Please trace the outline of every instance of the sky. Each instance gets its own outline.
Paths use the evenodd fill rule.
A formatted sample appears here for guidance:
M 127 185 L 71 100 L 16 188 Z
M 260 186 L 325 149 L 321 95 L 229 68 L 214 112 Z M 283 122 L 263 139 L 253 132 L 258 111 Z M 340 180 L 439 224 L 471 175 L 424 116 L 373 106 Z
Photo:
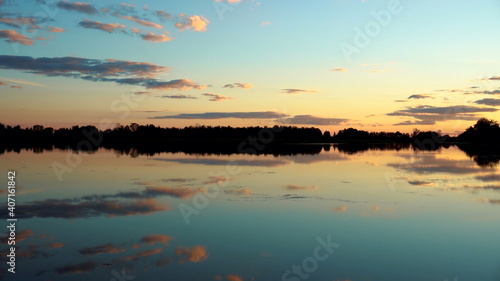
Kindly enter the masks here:
M 496 0 L 463 1 L 395 0 L 342 0 L 288 1 L 273 0 L 96 1 L 80 2 L 49 0 L 25 1 L 0 0 L 0 123 L 30 127 L 37 124 L 56 128 L 89 124 L 105 128 L 117 123 L 124 125 L 135 123 L 174 127 L 203 125 L 256 126 L 288 125 L 313 127 L 333 131 L 349 127 L 370 131 L 441 130 L 445 133 L 458 134 L 482 117 L 500 121 L 500 2 Z

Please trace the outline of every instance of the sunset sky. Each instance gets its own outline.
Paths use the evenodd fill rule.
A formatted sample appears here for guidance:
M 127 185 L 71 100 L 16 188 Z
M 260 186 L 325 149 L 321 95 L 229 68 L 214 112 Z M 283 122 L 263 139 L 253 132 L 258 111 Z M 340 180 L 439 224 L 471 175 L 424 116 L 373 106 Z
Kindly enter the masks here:
M 74 125 L 128 124 L 133 123 L 182 127 L 192 125 L 220 125 L 243 126 L 285 124 L 300 126 L 312 126 L 334 131 L 348 127 L 372 131 L 441 130 L 452 135 L 462 131 L 482 117 L 500 120 L 500 2 L 496 0 L 465 1 L 395 0 L 341 0 L 289 1 L 251 0 L 116 1 L 75 2 L 42 0 L 31 1 L 0 0 L 0 122 L 9 125 L 31 126 L 38 124 L 57 128 Z

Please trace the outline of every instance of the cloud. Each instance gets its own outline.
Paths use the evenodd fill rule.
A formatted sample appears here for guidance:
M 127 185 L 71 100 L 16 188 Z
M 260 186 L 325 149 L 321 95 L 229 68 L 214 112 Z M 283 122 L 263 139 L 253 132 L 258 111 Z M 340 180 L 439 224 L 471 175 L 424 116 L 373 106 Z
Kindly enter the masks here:
M 332 208 L 333 211 L 338 212 L 346 212 L 347 210 L 347 206 L 343 205 L 339 207 L 336 207 Z
M 142 237 L 141 241 L 149 245 L 152 245 L 156 243 L 167 244 L 172 240 L 172 237 L 170 236 L 165 235 L 161 234 L 152 234 L 150 235 L 149 235 Z
M 473 162 L 467 159 L 461 160 L 454 160 L 442 158 L 436 158 L 436 155 L 420 155 L 410 163 L 390 163 L 386 165 L 396 169 L 419 174 L 432 174 L 437 173 L 456 174 L 454 175 L 463 174 L 472 174 L 480 172 L 481 168 L 476 166 Z
M 61 248 L 65 246 L 65 244 L 63 243 L 52 243 L 46 246 L 50 249 L 52 249 Z
M 109 253 L 113 253 L 114 254 L 124 252 L 125 250 L 124 248 L 120 248 L 110 243 L 104 245 L 93 247 L 87 247 L 82 249 L 78 251 L 80 254 L 85 256 L 98 255 Z
M 210 97 L 209 101 L 216 101 L 214 102 L 221 101 L 229 99 L 236 99 L 234 98 L 225 96 L 216 94 L 209 93 L 205 93 L 202 95 Z
M 474 121 L 480 117 L 474 113 L 489 112 L 496 112 L 498 109 L 459 105 L 455 106 L 438 107 L 426 105 L 412 107 L 410 106 L 405 109 L 386 114 L 389 116 L 402 116 L 415 118 L 418 121 L 405 121 L 394 125 L 413 125 L 417 124 L 422 125 L 434 125 L 437 121 L 460 120 Z
M 335 69 L 331 69 L 330 71 L 341 72 L 347 72 L 347 69 L 343 68 L 333 68 Z
M 205 18 L 201 16 L 195 15 L 191 16 L 187 16 L 184 14 L 182 14 L 178 17 L 180 17 L 180 21 L 175 24 L 175 27 L 177 27 L 179 31 L 190 30 L 198 31 L 199 32 L 203 32 L 207 30 L 207 28 L 209 21 Z
M 0 79 L 10 82 L 18 84 L 21 84 L 35 86 L 44 87 L 48 87 L 48 85 L 42 84 L 35 82 L 29 81 L 22 79 L 15 79 L 3 77 L 0 77 Z M 5 85 L 7 85 L 6 83 Z
M 59 27 L 49 26 L 48 32 L 49 30 L 49 32 L 60 33 L 64 32 L 64 29 Z
M 243 0 L 226 0 L 228 4 L 229 3 L 236 4 L 242 1 Z M 216 2 L 222 2 L 225 0 L 213 0 Z
M 37 201 L 27 204 L 19 205 L 24 211 L 21 217 L 28 218 L 57 218 L 74 219 L 105 215 L 110 216 L 117 216 L 144 215 L 162 211 L 171 210 L 168 206 L 160 203 L 153 199 L 137 200 L 130 202 L 122 202 L 115 200 L 81 200 L 75 203 L 67 200 L 52 199 L 48 199 L 43 201 Z
M 211 112 L 203 113 L 183 114 L 164 116 L 151 117 L 150 119 L 210 119 L 222 119 L 227 118 L 250 119 L 271 119 L 287 117 L 288 115 L 284 113 L 269 111 L 264 112 Z
M 157 10 L 155 13 L 155 14 L 162 22 L 169 21 L 173 19 L 173 16 L 169 13 L 166 12 L 162 10 Z
M 152 32 L 148 32 L 148 33 L 141 34 L 141 38 L 146 41 L 150 41 L 155 43 L 162 42 L 167 42 L 172 40 L 175 38 L 166 35 L 164 34 L 156 34 Z
M 316 189 L 319 187 L 315 186 L 309 186 L 293 185 L 288 185 L 284 188 L 291 190 L 297 190 L 312 189 Z
M 376 69 L 372 70 L 368 70 L 367 72 L 378 74 L 378 73 L 389 72 L 394 71 L 391 69 Z
M 109 76 L 146 77 L 151 78 L 161 73 L 167 72 L 168 68 L 150 63 L 108 59 L 106 60 L 89 59 L 76 57 L 56 57 L 52 58 L 46 57 L 37 58 L 26 56 L 18 56 L 0 55 L 0 69 L 8 69 L 19 70 L 34 74 L 39 74 L 49 76 L 65 76 L 83 78 L 90 80 Z
M 500 174 L 491 174 L 487 175 L 483 175 L 474 177 L 478 180 L 486 182 L 495 182 L 499 181 L 500 183 Z
M 2 17 L 4 18 L 0 18 L 0 23 L 2 23 L 8 26 L 14 27 L 17 28 L 22 28 L 23 26 L 27 26 L 32 29 L 40 29 L 41 27 L 37 25 L 37 22 L 41 22 L 46 20 L 42 19 L 33 17 Z
M 177 99 L 197 99 L 197 97 L 195 97 L 187 95 L 165 95 L 161 96 L 162 98 Z
M 401 103 L 408 102 L 408 100 L 393 100 L 396 102 Z
M 84 200 L 95 201 L 104 200 L 117 198 L 136 199 L 146 199 L 153 198 L 161 196 L 169 196 L 177 198 L 188 199 L 195 195 L 199 191 L 186 187 L 161 187 L 153 186 L 149 183 L 136 183 L 142 185 L 147 185 L 146 189 L 139 191 L 134 191 L 120 192 L 115 194 L 86 196 L 80 198 Z
M 492 91 L 476 91 L 471 93 L 469 92 L 470 93 L 465 93 L 465 95 L 477 94 L 484 95 L 500 95 L 500 90 L 494 90 Z
M 125 257 L 121 260 L 130 261 L 134 261 L 140 258 L 141 258 L 157 254 L 162 252 L 163 250 L 162 248 L 159 248 L 155 249 L 146 250 L 139 252 L 136 254 L 131 256 Z
M 0 80 L 0 85 L 8 86 L 8 83 L 1 81 Z
M 184 263 L 185 261 L 189 261 L 194 263 L 201 262 L 207 259 L 208 258 L 208 254 L 205 246 L 195 246 L 191 248 L 185 248 L 181 246 L 180 246 L 175 250 L 175 254 L 181 257 L 182 258 L 181 263 Z
M 500 99 L 496 99 L 486 98 L 484 99 L 483 99 L 475 101 L 476 104 L 479 104 L 491 106 L 500 106 Z
M 159 29 L 163 29 L 163 26 L 159 24 L 144 20 L 141 20 L 135 17 L 129 16 L 120 16 L 120 18 L 129 20 L 137 23 L 143 26 L 156 28 Z
M 227 165 L 227 159 L 207 158 L 200 159 L 182 158 L 171 159 L 159 158 L 155 158 L 152 160 L 160 161 L 173 162 L 185 164 L 192 164 L 211 165 L 222 166 Z M 238 159 L 237 162 L 239 166 L 253 166 L 272 167 L 276 167 L 289 164 L 289 162 L 285 160 L 281 159 L 267 159 L 263 158 L 263 159 L 252 160 L 244 159 Z
M 194 181 L 197 179 L 195 178 L 169 178 L 167 179 L 162 179 L 163 182 L 169 182 L 184 183 L 192 181 Z
M 490 80 L 493 80 L 500 81 L 500 76 L 493 76 L 489 78 L 480 79 L 484 81 Z
M 226 278 L 228 281 L 243 281 L 243 278 L 241 276 L 237 275 L 227 275 Z
M 244 83 L 236 82 L 238 83 L 228 84 L 224 85 L 224 88 L 237 88 L 248 89 L 254 87 L 251 83 Z
M 91 59 L 75 57 L 59 57 L 51 58 L 45 57 L 37 58 L 26 56 L 16 56 L 0 55 L 0 69 L 10 69 L 22 71 L 29 73 L 43 75 L 51 77 L 58 76 L 81 79 L 96 82 L 114 82 L 119 84 L 143 86 L 148 89 L 167 90 L 176 90 L 205 89 L 208 85 L 199 85 L 188 79 L 178 79 L 169 81 L 165 81 L 154 79 L 157 75 L 167 72 L 170 68 L 146 62 L 137 62 L 111 59 L 103 60 Z
M 21 89 L 22 87 L 23 86 L 13 85 L 11 86 L 10 87 L 10 88 L 14 88 Z
M 232 189 L 228 189 L 224 190 L 224 193 L 233 195 L 238 196 L 242 195 L 246 196 L 254 194 L 252 193 L 254 192 L 250 189 L 246 188 L 230 188 Z
M 76 274 L 87 273 L 91 271 L 98 266 L 97 265 L 96 263 L 92 261 L 87 261 L 87 262 L 76 264 L 64 266 L 56 269 L 56 271 L 60 274 Z
M 176 79 L 178 80 L 164 81 L 158 81 L 154 80 L 152 81 L 148 81 L 143 85 L 151 89 L 170 90 L 189 90 L 193 89 L 202 90 L 208 87 L 208 85 L 199 85 L 188 79 Z
M 261 23 L 261 26 L 271 25 L 272 23 L 268 21 L 265 21 Z
M 423 186 L 435 186 L 436 184 L 430 181 L 413 180 L 408 180 L 408 182 L 410 185 Z
M 16 242 L 19 242 L 24 240 L 32 236 L 34 236 L 34 232 L 30 229 L 26 229 L 28 230 L 19 231 L 16 236 Z
M 4 38 L 8 39 L 6 41 L 10 43 L 19 43 L 23 45 L 31 45 L 34 43 L 34 39 L 31 39 L 21 34 L 14 30 L 0 30 L 0 38 Z
M 410 96 L 409 95 L 408 99 L 422 99 L 433 98 L 432 95 L 428 94 L 415 94 Z
M 296 115 L 296 116 L 288 118 L 283 118 L 279 120 L 279 123 L 286 124 L 297 124 L 318 125 L 338 125 L 344 122 L 349 121 L 349 119 L 337 118 L 327 118 L 319 117 L 311 115 Z
M 93 21 L 85 19 L 79 23 L 79 25 L 85 28 L 90 29 L 96 29 L 108 32 L 109 34 L 117 29 L 122 29 L 126 27 L 127 26 L 116 23 L 108 23 L 108 24 L 97 21 Z
M 97 13 L 97 9 L 95 7 L 88 3 L 74 2 L 62 1 L 57 2 L 57 7 L 70 11 L 74 11 L 91 15 Z
M 315 93 L 317 92 L 312 90 L 296 89 L 283 89 L 282 92 L 285 93 L 289 94 L 304 93 Z
M 173 197 L 184 199 L 188 199 L 194 196 L 198 191 L 190 188 L 184 187 L 149 187 L 140 195 L 154 196 L 163 195 L 167 195 Z

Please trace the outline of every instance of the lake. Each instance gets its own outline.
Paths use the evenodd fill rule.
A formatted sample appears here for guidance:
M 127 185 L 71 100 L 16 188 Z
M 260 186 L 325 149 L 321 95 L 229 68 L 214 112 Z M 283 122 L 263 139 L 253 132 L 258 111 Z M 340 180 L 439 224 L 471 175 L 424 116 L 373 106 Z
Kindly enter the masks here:
M 249 281 L 254 280 L 313 280 L 354 281 L 375 280 L 500 281 L 500 172 L 496 161 L 484 162 L 484 157 L 468 155 L 455 146 L 431 151 L 419 151 L 411 149 L 379 149 L 347 150 L 340 147 L 318 146 L 317 153 L 262 155 L 234 154 L 164 153 L 150 154 L 126 153 L 101 148 L 94 153 L 74 152 L 67 150 L 6 152 L 0 155 L 5 188 L 1 190 L 2 200 L 7 201 L 7 171 L 16 170 L 16 274 L 8 274 L 6 262 L 2 263 L 2 277 L 6 280 L 100 280 L 104 281 L 207 280 Z M 1 249 L 3 258 L 10 253 L 4 237 Z

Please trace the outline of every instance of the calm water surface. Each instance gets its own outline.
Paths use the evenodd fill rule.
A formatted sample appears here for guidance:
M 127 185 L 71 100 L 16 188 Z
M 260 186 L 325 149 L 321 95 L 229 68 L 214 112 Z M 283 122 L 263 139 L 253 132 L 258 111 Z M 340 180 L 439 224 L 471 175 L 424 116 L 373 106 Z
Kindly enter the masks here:
M 66 164 L 66 159 L 79 159 L 69 151 L 5 153 L 0 158 L 5 185 L 7 170 L 17 170 L 17 261 L 15 275 L 6 272 L 6 263 L 1 262 L 3 280 L 130 280 L 143 281 L 166 280 L 343 280 L 359 281 L 366 280 L 425 280 L 500 281 L 500 170 L 493 164 L 482 167 L 456 147 L 435 151 L 392 150 L 345 153 L 333 148 L 315 155 L 280 156 L 266 155 L 202 155 L 165 153 L 133 157 L 102 149 L 93 154 L 79 153 L 81 163 L 62 171 L 62 182 L 52 168 L 54 161 Z M 5 262 L 7 246 L 2 238 L 2 255 Z M 6 203 L 6 187 L 1 194 Z

